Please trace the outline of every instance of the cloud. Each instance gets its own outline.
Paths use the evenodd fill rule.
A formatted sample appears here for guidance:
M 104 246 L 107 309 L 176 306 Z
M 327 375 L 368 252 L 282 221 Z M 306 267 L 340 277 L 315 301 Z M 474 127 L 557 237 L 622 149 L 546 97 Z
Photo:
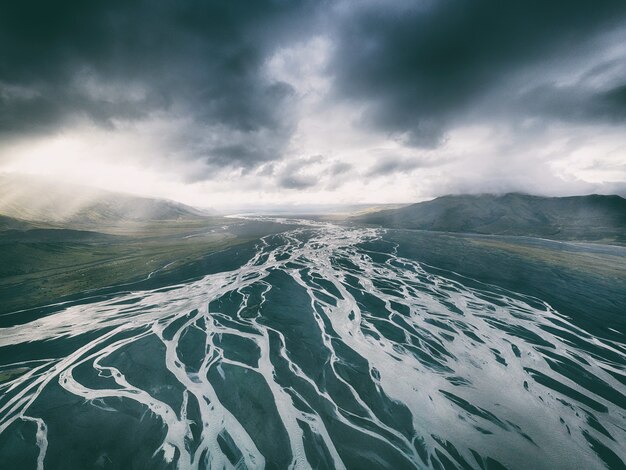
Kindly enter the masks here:
M 418 168 L 425 168 L 444 165 L 450 160 L 447 158 L 440 158 L 436 159 L 403 157 L 387 157 L 380 160 L 366 171 L 365 175 L 369 177 L 380 176 L 386 176 L 398 173 L 409 173 Z
M 626 2 L 603 0 L 592 3 L 584 1 L 558 1 L 544 2 L 539 0 L 503 2 L 497 0 L 451 1 L 445 0 L 436 2 L 414 2 L 396 1 L 394 9 L 387 3 L 367 2 L 346 10 L 341 21 L 337 23 L 335 53 L 331 67 L 336 78 L 335 87 L 336 99 L 348 99 L 366 104 L 360 124 L 370 129 L 386 131 L 408 145 L 433 149 L 444 143 L 447 130 L 464 122 L 475 107 L 494 95 L 501 99 L 497 107 L 508 106 L 508 112 L 516 113 L 515 98 L 526 83 L 519 83 L 518 78 L 535 64 L 558 61 L 585 50 L 588 42 L 604 31 L 625 26 Z M 618 108 L 622 97 L 619 90 L 602 89 L 586 103 L 577 103 L 578 86 L 560 89 L 563 96 L 560 101 L 591 108 L 585 119 L 603 118 Z M 530 78 L 540 84 L 541 75 Z M 614 117 L 621 119 L 623 108 Z
M 304 189 L 312 187 L 316 185 L 317 181 L 312 175 L 306 175 L 293 174 L 289 175 L 284 175 L 278 178 L 278 183 L 280 187 L 287 189 Z
M 0 166 L 92 180 L 109 188 L 119 187 L 122 172 L 153 174 L 146 192 L 167 186 L 160 179 L 180 186 L 161 196 L 183 195 L 190 204 L 195 196 L 213 205 L 210 190 L 229 199 L 239 190 L 238 198 L 343 201 L 407 201 L 448 192 L 496 190 L 540 190 L 544 184 L 563 194 L 591 188 L 618 188 L 626 178 L 621 164 L 626 146 L 626 3 L 621 0 L 570 0 L 538 1 L 458 0 L 320 1 L 309 0 L 193 1 L 188 2 L 133 0 L 43 2 L 38 0 L 6 4 L 0 16 Z
M 325 159 L 320 155 L 312 156 L 289 160 L 278 173 L 277 183 L 279 187 L 287 189 L 304 189 L 313 187 L 317 185 L 320 178 L 319 169 L 311 168 L 318 166 Z
M 155 115 L 162 119 L 188 119 L 187 131 L 157 136 L 172 147 L 180 145 L 183 137 L 202 136 L 185 140 L 186 151 L 179 154 L 204 160 L 212 166 L 251 166 L 280 157 L 293 129 L 291 112 L 293 90 L 291 86 L 267 77 L 263 72 L 264 63 L 281 42 L 306 29 L 304 12 L 309 8 L 305 2 L 260 2 L 150 2 L 146 1 L 76 2 L 31 2 L 6 5 L 0 18 L 0 138 L 7 139 L 56 132 L 87 123 L 114 129 L 124 123 L 151 120 Z
M 626 123 L 626 82 L 615 87 L 598 90 L 579 85 L 561 86 L 551 84 L 537 87 L 524 94 L 520 100 L 519 109 L 527 111 L 529 115 L 538 115 L 563 121 L 586 122 L 604 122 L 617 125 Z
M 345 162 L 336 162 L 329 167 L 327 171 L 330 175 L 334 176 L 338 176 L 343 175 L 349 172 L 353 169 L 353 165 Z

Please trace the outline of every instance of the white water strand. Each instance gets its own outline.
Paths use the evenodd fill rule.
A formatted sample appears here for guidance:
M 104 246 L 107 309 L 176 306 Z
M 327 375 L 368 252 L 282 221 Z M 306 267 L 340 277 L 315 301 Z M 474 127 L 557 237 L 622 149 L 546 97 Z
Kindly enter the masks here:
M 589 442 L 600 443 L 624 460 L 626 451 L 615 444 L 626 440 L 623 384 L 615 378 L 624 372 L 625 346 L 589 336 L 541 301 L 487 286 L 480 290 L 425 271 L 418 263 L 398 257 L 392 248 L 380 252 L 366 246 L 381 239 L 382 233 L 372 229 L 350 229 L 308 221 L 309 227 L 262 239 L 253 257 L 240 268 L 162 290 L 125 294 L 107 301 L 73 306 L 23 325 L 0 329 L 0 348 L 95 336 L 66 356 L 47 360 L 1 386 L 5 397 L 0 402 L 0 433 L 7 432 L 17 419 L 36 423 L 37 468 L 43 468 L 48 446 L 48 429 L 43 418 L 31 417 L 30 408 L 45 406 L 37 399 L 56 382 L 67 392 L 103 409 L 115 410 L 120 402 L 135 402 L 157 418 L 166 433 L 154 456 L 178 468 L 260 468 L 285 456 L 273 455 L 229 402 L 218 381 L 234 380 L 224 370 L 237 370 L 263 378 L 289 447 L 289 468 L 309 468 L 314 450 L 326 455 L 326 465 L 342 469 L 363 457 L 347 445 L 344 429 L 365 439 L 379 450 L 379 466 L 388 458 L 418 468 L 434 467 L 434 462 L 449 461 L 479 467 L 486 456 L 513 468 L 604 467 Z M 109 364 L 134 344 L 149 340 L 161 345 L 163 356 L 153 357 L 171 376 L 172 386 L 180 395 L 180 403 L 171 403 L 133 382 L 133 372 Z M 318 333 L 321 342 L 312 357 L 328 358 L 316 366 L 320 374 L 310 374 L 311 367 L 289 346 L 306 340 L 296 335 Z M 286 320 L 274 320 L 272 298 L 296 298 L 302 291 L 307 307 Z M 566 372 L 573 367 L 618 393 L 612 395 L 574 382 Z M 254 357 L 236 359 L 222 340 L 233 337 L 255 347 Z M 193 350 L 203 356 L 195 366 L 181 353 L 191 334 L 203 338 L 193 343 Z M 108 384 L 105 388 L 80 379 L 77 371 L 86 367 Z M 207 306 L 239 298 L 234 311 Z M 308 314 L 317 332 L 296 329 Z M 403 412 L 409 423 L 402 426 L 391 417 Z M 317 447 L 312 447 L 309 436 L 316 436 Z M 576 345 L 568 338 L 573 334 L 580 340 Z

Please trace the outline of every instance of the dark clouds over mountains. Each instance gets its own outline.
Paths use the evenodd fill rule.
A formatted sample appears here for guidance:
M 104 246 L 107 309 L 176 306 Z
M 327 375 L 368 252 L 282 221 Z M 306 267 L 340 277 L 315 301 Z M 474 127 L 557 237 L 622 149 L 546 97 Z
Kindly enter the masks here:
M 106 1 L 25 1 L 5 3 L 0 16 L 0 140 L 6 142 L 58 132 L 88 123 L 109 129 L 157 118 L 176 121 L 166 138 L 170 157 L 201 161 L 209 168 L 239 168 L 249 171 L 265 163 L 282 160 L 298 127 L 300 96 L 291 84 L 269 75 L 266 64 L 277 52 L 317 37 L 326 38 L 330 45 L 323 72 L 331 82 L 323 104 L 331 114 L 333 106 L 341 103 L 360 109 L 353 126 L 365 132 L 386 135 L 411 149 L 438 149 L 453 128 L 469 123 L 507 122 L 512 126 L 532 118 L 540 124 L 620 126 L 626 121 L 626 47 L 626 2 L 605 0 L 503 1 L 492 0 L 388 1 Z M 397 155 L 387 162 L 384 157 L 368 170 L 390 173 L 422 166 Z M 277 174 L 284 187 L 303 188 L 316 185 L 311 179 Z M 309 149 L 297 149 L 304 156 Z

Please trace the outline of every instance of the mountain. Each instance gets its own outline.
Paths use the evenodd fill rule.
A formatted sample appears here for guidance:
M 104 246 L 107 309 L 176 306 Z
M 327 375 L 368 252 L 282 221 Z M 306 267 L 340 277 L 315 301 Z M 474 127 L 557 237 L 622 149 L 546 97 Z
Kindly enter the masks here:
M 626 242 L 626 199 L 618 196 L 593 195 L 566 197 L 543 197 L 514 193 L 502 195 L 457 195 L 440 197 L 430 201 L 414 204 L 397 209 L 381 211 L 356 217 L 351 220 L 358 222 L 393 228 L 402 228 L 438 231 L 488 234 L 533 236 L 558 239 L 607 240 Z
M 18 219 L 6 216 L 0 215 L 0 231 L 11 230 L 27 230 L 35 227 L 33 225 L 25 221 Z
M 40 178 L 9 175 L 0 175 L 0 214 L 4 216 L 29 221 L 45 222 L 66 225 L 91 225 L 137 221 L 193 219 L 206 215 L 192 207 L 172 201 L 142 197 L 72 185 L 53 183 Z

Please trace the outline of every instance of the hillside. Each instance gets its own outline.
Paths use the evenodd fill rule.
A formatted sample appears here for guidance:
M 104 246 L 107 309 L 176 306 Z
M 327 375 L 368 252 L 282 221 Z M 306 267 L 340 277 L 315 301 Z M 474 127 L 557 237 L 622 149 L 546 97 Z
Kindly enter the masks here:
M 380 225 L 385 227 L 468 233 L 533 236 L 558 239 L 569 239 L 626 242 L 626 199 L 616 196 L 593 195 L 568 197 L 543 197 L 512 193 L 500 196 L 494 195 L 470 195 L 446 196 L 392 210 L 387 210 L 356 217 L 351 220 L 361 223 Z
M 81 186 L 52 183 L 39 178 L 9 175 L 0 175 L 0 214 L 4 216 L 29 221 L 44 222 L 65 225 L 84 225 L 135 221 L 194 219 L 205 215 L 191 207 L 172 201 L 148 198 L 94 189 Z
M 33 227 L 33 225 L 25 221 L 6 216 L 0 214 L 0 231 L 9 230 L 27 230 Z

